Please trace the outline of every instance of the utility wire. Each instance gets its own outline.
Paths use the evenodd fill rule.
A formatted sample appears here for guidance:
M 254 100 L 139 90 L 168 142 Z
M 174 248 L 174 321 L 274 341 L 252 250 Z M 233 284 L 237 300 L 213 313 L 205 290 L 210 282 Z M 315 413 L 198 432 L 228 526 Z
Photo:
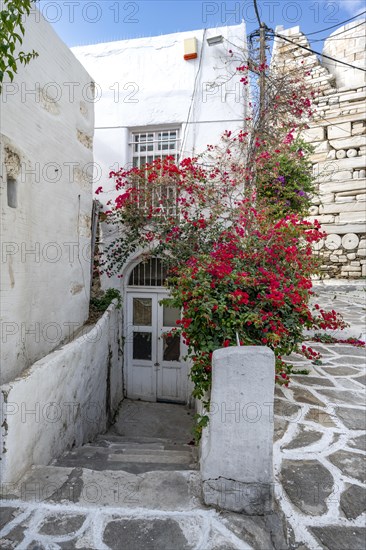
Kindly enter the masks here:
M 193 91 L 187 117 L 185 124 L 179 155 L 181 157 L 185 143 L 187 131 L 188 126 L 193 105 L 195 99 L 197 82 L 198 82 L 198 78 L 200 74 L 203 56 L 203 53 L 205 45 L 205 40 L 207 29 L 204 29 L 202 41 L 201 51 L 200 52 L 199 63 L 194 82 Z
M 254 8 L 258 22 L 258 23 L 260 27 L 262 26 L 262 22 L 261 22 L 258 8 L 257 1 L 258 0 L 254 0 Z
M 350 28 L 351 29 L 344 30 L 330 37 L 323 37 L 325 38 L 315 39 L 311 41 L 313 42 L 317 42 L 326 40 L 329 38 L 330 38 L 331 41 L 336 40 L 345 40 L 345 38 L 340 39 L 334 38 L 336 37 L 347 32 L 351 31 L 356 28 L 364 25 L 365 23 L 365 21 L 363 21 L 363 22 L 356 25 L 355 26 Z M 351 36 L 347 39 L 353 39 L 358 37 Z
M 348 22 L 358 18 L 365 14 L 366 14 L 366 10 L 357 15 L 350 18 L 342 22 L 337 24 L 318 31 L 315 31 L 311 33 L 307 33 L 307 36 L 309 36 L 323 32 L 329 30 L 333 28 L 342 26 L 343 25 Z
M 312 49 L 301 45 L 283 36 L 272 31 L 273 32 L 273 36 L 277 37 L 291 44 L 295 45 L 299 48 L 306 50 L 317 55 L 320 55 L 321 57 L 329 59 L 337 63 L 342 64 L 351 68 L 366 72 L 366 69 L 361 68 L 343 61 L 337 59 L 332 57 L 325 54 L 323 54 Z
M 365 38 L 365 35 L 361 34 L 362 35 L 357 35 L 349 37 L 338 38 L 332 39 L 332 44 L 333 42 L 333 41 L 337 41 L 344 40 L 342 41 L 350 40 L 358 38 Z M 310 39 L 311 43 L 318 42 L 322 42 L 326 41 L 328 37 L 323 37 L 319 39 Z

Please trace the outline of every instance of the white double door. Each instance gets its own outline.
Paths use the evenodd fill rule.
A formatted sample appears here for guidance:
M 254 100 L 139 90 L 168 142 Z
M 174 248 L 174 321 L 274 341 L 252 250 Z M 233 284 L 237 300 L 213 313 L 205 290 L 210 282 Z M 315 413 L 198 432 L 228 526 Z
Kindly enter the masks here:
M 166 292 L 130 291 L 127 294 L 125 318 L 126 322 L 125 340 L 126 362 L 126 389 L 128 398 L 149 401 L 187 402 L 188 380 L 188 371 L 187 364 L 182 358 L 186 351 L 183 347 L 180 335 L 171 333 L 172 329 L 176 327 L 176 322 L 180 317 L 180 310 L 162 305 L 158 302 L 169 296 Z

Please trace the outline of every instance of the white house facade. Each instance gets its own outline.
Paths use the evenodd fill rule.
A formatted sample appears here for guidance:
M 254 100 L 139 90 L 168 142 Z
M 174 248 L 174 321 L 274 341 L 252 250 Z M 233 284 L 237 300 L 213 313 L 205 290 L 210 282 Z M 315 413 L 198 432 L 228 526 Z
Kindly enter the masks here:
M 202 152 L 208 144 L 216 143 L 224 130 L 243 127 L 247 106 L 247 99 L 236 68 L 239 63 L 230 56 L 229 50 L 242 51 L 242 59 L 246 59 L 246 31 L 244 22 L 239 25 L 192 31 L 73 48 L 73 52 L 96 81 L 95 124 L 95 168 L 94 187 L 103 186 L 104 191 L 113 188 L 112 182 L 108 187 L 108 176 L 110 171 L 120 167 L 139 165 L 166 154 L 181 158 Z
M 138 166 L 169 155 L 177 160 L 203 152 L 207 146 L 217 144 L 224 130 L 235 130 L 244 127 L 248 104 L 248 98 L 236 67 L 246 59 L 246 31 L 244 22 L 239 25 L 185 32 L 74 48 L 73 52 L 96 81 L 96 96 L 95 111 L 96 121 L 94 151 L 95 157 L 94 188 L 103 187 L 104 193 L 98 197 L 104 203 L 115 198 L 113 180 L 109 180 L 109 172 L 128 167 Z M 157 257 L 141 263 L 141 254 L 136 254 L 125 267 L 122 279 L 114 278 L 102 281 L 105 287 L 116 287 L 122 291 L 124 308 L 124 384 L 127 398 L 155 401 L 188 402 L 191 390 L 188 378 L 189 365 L 183 360 L 186 351 L 181 337 L 169 335 L 181 313 L 160 303 L 168 295 L 164 283 L 164 269 Z M 102 240 L 105 245 L 115 231 L 103 223 Z
M 1 383 L 9 382 L 38 360 L 62 343 L 71 339 L 75 331 L 83 325 L 89 314 L 91 225 L 94 114 L 93 85 L 92 79 L 45 19 L 37 12 L 25 21 L 26 32 L 22 46 L 23 51 L 37 51 L 38 57 L 25 67 L 20 65 L 12 83 L 6 76 L 0 98 L 1 123 L 0 174 L 1 224 Z

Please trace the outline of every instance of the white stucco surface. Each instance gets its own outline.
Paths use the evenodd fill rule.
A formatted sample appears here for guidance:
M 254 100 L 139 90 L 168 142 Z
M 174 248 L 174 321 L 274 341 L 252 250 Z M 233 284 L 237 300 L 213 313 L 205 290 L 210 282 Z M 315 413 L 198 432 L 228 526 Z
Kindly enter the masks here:
M 25 23 L 25 37 L 21 48 L 24 52 L 35 50 L 40 56 L 25 67 L 20 65 L 12 83 L 5 80 L 0 100 L 1 120 L 1 145 L 0 149 L 1 171 L 1 274 L 1 384 L 12 380 L 24 370 L 72 335 L 73 331 L 81 326 L 88 316 L 90 277 L 90 259 L 92 191 L 94 112 L 91 77 L 44 19 L 33 14 Z M 7 196 L 11 186 L 16 187 L 16 204 L 9 205 Z
M 122 398 L 121 325 L 121 313 L 113 303 L 94 327 L 87 327 L 80 337 L 37 362 L 14 381 L 1 387 L 1 428 L 2 432 L 1 453 L 1 475 L 3 483 L 14 483 L 33 465 L 46 465 L 73 445 L 78 446 L 91 440 L 106 429 L 107 422 L 114 414 Z
M 247 100 L 244 96 L 244 89 L 236 70 L 240 48 L 242 58 L 246 56 L 246 31 L 244 22 L 239 25 L 212 29 L 192 31 L 78 47 L 71 49 L 95 80 L 98 99 L 95 104 L 96 124 L 95 147 L 95 159 L 101 168 L 95 172 L 94 187 L 102 185 L 104 189 L 111 189 L 112 185 L 108 185 L 108 173 L 131 162 L 130 131 L 136 129 L 167 127 L 179 128 L 182 141 L 182 157 L 200 152 L 209 144 L 216 143 L 224 130 L 242 127 Z M 196 37 L 198 46 L 198 58 L 184 61 L 184 39 Z M 208 45 L 206 38 L 223 35 L 223 43 L 212 46 Z M 230 48 L 236 53 L 232 59 L 229 52 Z
M 201 451 L 201 470 L 205 503 L 216 505 L 222 508 L 250 514 L 261 514 L 269 510 L 271 487 L 273 480 L 272 450 L 273 444 L 273 411 L 275 374 L 274 369 L 274 354 L 269 348 L 261 346 L 245 346 L 219 349 L 214 352 L 212 364 L 212 386 L 208 427 L 204 429 L 204 435 Z

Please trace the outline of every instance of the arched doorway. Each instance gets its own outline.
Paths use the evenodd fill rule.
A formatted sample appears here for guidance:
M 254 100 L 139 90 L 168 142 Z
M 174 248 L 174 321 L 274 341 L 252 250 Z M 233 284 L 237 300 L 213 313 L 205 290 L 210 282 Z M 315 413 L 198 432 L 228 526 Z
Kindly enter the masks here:
M 169 334 L 176 325 L 176 321 L 180 318 L 180 310 L 163 305 L 159 302 L 169 295 L 167 289 L 163 286 L 166 276 L 166 270 L 162 262 L 158 257 L 138 262 L 127 274 L 125 293 L 125 372 L 126 394 L 128 398 L 149 401 L 162 401 L 184 403 L 188 402 L 188 366 L 182 357 L 187 353 L 180 336 L 176 334 Z

